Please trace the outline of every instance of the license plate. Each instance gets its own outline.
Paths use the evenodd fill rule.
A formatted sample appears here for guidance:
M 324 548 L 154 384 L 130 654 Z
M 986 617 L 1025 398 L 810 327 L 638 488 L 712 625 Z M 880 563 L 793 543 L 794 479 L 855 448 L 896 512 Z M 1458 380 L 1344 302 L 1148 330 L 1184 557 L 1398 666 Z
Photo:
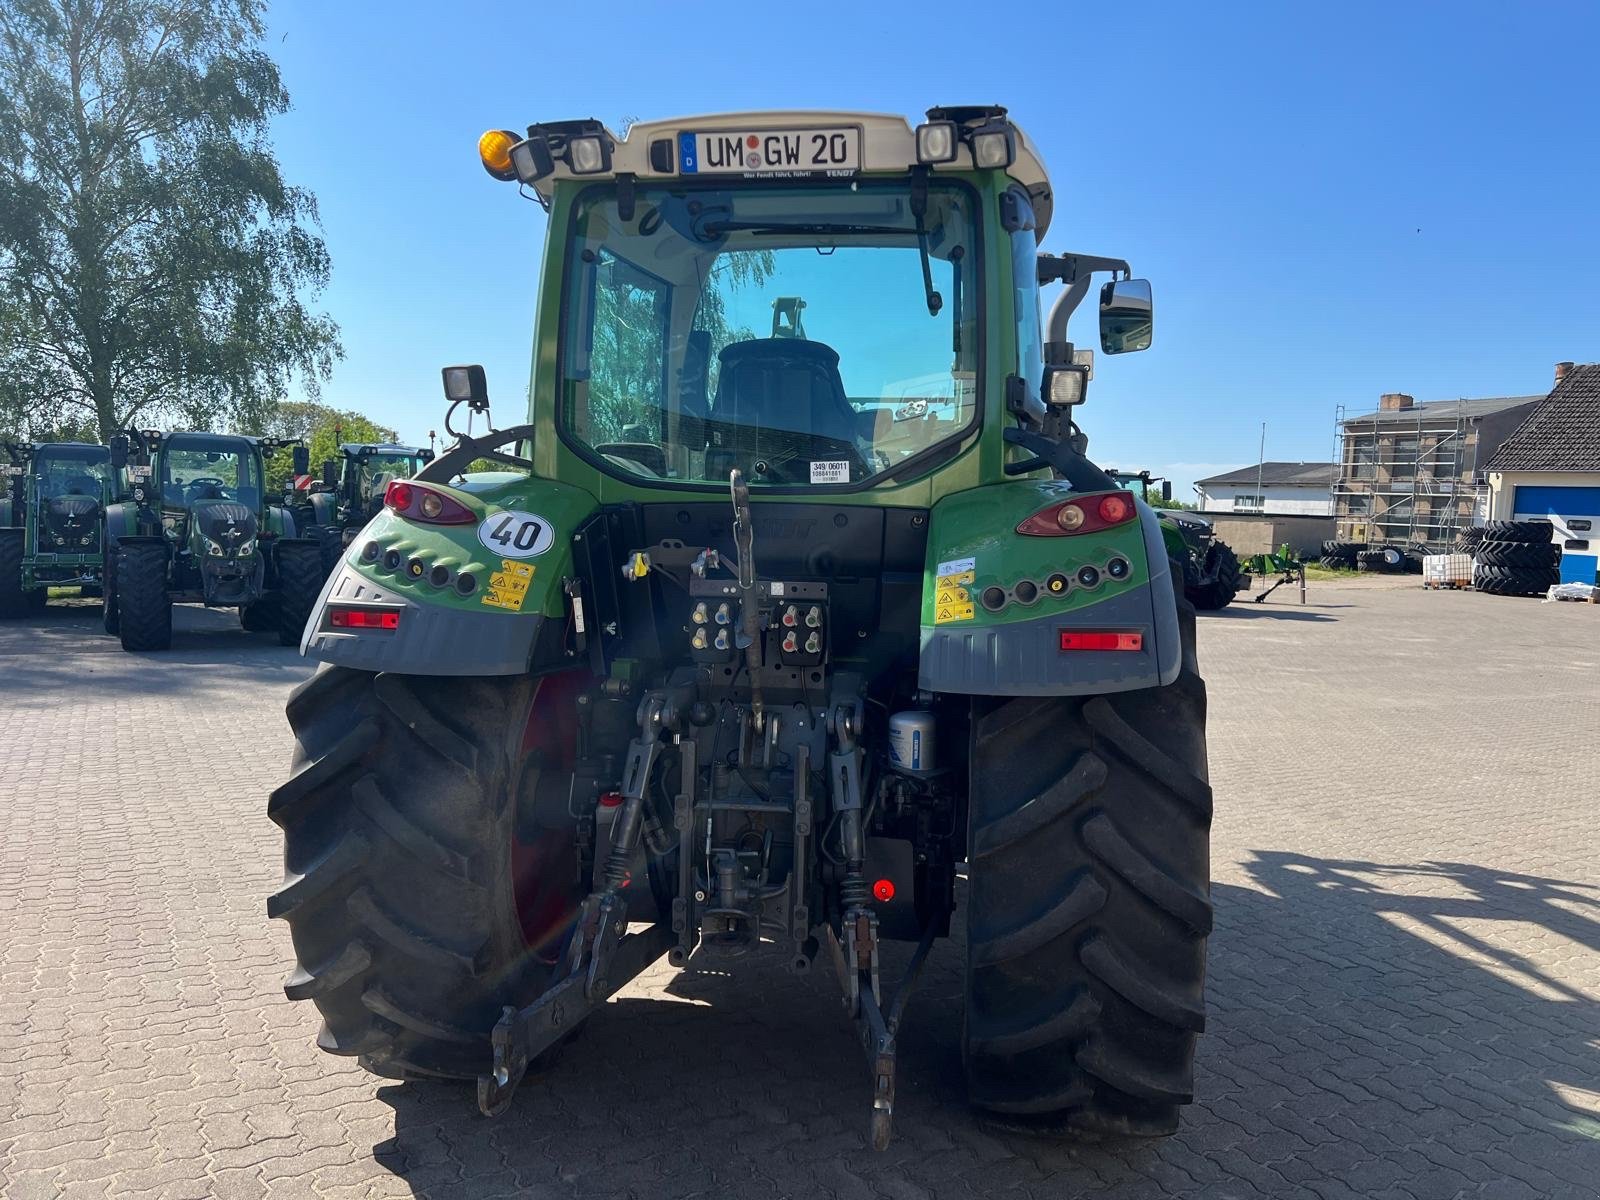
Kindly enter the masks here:
M 684 174 L 730 174 L 771 176 L 850 175 L 861 170 L 860 129 L 853 127 L 751 131 L 686 132 L 679 135 L 680 170 Z

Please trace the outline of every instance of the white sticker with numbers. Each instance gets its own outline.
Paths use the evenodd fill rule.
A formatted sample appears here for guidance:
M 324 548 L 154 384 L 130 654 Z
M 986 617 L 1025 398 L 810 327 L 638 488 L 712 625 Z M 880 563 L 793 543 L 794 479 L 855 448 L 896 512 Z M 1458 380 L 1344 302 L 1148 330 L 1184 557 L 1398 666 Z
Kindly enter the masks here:
M 810 483 L 817 484 L 849 483 L 849 460 L 823 460 L 810 462 Z
M 548 551 L 553 543 L 553 530 L 549 521 L 540 515 L 519 511 L 506 511 L 493 514 L 481 523 L 477 531 L 480 542 L 494 552 L 506 558 L 518 559 L 535 557 Z

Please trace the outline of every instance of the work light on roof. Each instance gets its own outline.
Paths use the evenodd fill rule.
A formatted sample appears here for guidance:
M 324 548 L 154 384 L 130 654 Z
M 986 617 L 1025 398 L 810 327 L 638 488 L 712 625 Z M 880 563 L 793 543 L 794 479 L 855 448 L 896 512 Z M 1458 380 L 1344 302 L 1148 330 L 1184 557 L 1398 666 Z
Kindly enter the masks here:
M 1015 158 L 1015 143 L 1013 129 L 1003 121 L 974 131 L 971 136 L 971 141 L 975 164 L 980 169 L 1001 169 L 1009 167 Z
M 581 136 L 568 139 L 567 156 L 569 166 L 575 176 L 602 173 L 608 170 L 610 165 L 610 154 L 604 138 L 600 136 Z
M 940 164 L 955 160 L 959 142 L 956 124 L 952 121 L 933 121 L 918 126 L 915 131 L 917 157 L 920 164 Z
M 514 174 L 521 184 L 531 185 L 550 174 L 554 168 L 554 163 L 545 138 L 528 138 L 513 146 L 508 154 Z

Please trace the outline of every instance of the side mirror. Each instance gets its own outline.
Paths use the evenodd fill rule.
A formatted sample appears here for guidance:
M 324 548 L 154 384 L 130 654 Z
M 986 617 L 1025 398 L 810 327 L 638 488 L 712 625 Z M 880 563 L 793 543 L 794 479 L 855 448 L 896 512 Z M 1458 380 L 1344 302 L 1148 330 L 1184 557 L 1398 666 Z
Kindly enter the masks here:
M 1146 350 L 1151 345 L 1153 336 L 1153 300 L 1150 282 L 1142 279 L 1124 279 L 1105 284 L 1101 290 L 1099 317 L 1102 350 L 1109 355 Z
M 321 468 L 321 483 L 330 490 L 337 488 L 338 472 L 337 463 L 332 458 L 322 461 Z
M 292 471 L 295 476 L 309 475 L 310 468 L 309 449 L 304 445 L 295 445 L 292 450 Z
M 1172 485 L 1170 480 L 1163 481 L 1161 493 L 1163 502 L 1171 503 L 1172 495 Z
M 488 404 L 486 377 L 484 369 L 480 364 L 445 367 L 441 370 L 446 400 L 453 404 L 464 402 L 480 410 Z
M 126 434 L 117 434 L 112 436 L 109 442 L 109 459 L 110 467 L 115 471 L 121 471 L 126 467 L 130 453 L 131 445 L 130 440 Z

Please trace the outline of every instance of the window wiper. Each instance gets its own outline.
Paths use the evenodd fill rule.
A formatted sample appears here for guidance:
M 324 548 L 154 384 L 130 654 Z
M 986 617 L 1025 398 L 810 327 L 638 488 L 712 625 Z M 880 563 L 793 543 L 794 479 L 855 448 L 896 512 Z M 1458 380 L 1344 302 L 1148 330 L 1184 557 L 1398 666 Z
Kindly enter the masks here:
M 942 297 L 933 284 L 926 226 L 927 198 L 928 185 L 926 167 L 913 174 L 910 199 L 910 206 L 914 219 L 927 306 L 930 316 L 937 317 L 943 305 Z

